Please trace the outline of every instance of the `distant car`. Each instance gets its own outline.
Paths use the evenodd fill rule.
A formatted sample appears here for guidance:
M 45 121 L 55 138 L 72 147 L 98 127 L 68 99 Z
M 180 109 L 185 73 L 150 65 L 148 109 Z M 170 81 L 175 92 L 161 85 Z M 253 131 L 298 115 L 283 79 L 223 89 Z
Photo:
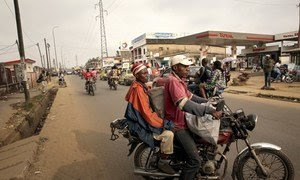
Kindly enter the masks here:
M 131 84 L 135 79 L 134 74 L 133 76 L 132 72 L 128 69 L 123 71 L 122 72 L 119 78 L 119 84 L 130 85 L 131 85 Z
M 66 74 L 68 75 L 72 75 L 73 74 L 72 71 L 67 71 Z
M 58 76 L 58 72 L 53 72 L 52 71 L 51 76 L 55 77 L 53 76 Z
M 105 69 L 101 71 L 100 76 L 100 80 L 102 80 L 106 81 L 107 79 L 107 75 L 109 74 L 110 70 L 111 69 Z

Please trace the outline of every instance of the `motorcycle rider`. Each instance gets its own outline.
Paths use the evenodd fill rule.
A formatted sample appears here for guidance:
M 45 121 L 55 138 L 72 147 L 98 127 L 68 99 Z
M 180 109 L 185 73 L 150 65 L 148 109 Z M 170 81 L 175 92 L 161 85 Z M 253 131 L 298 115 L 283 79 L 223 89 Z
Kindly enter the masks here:
M 87 68 L 85 73 L 83 74 L 85 79 L 86 79 L 85 85 L 85 89 L 87 86 L 90 78 L 92 78 L 92 74 L 89 69 L 90 68 Z
M 117 66 L 115 65 L 111 68 L 113 69 L 109 72 L 108 77 L 108 85 L 110 86 L 112 81 L 114 78 L 118 78 L 119 75 Z
M 218 119 L 221 117 L 222 112 L 217 112 L 215 109 L 208 106 L 202 105 L 199 103 L 204 103 L 208 101 L 195 95 L 188 91 L 187 86 L 184 80 L 188 75 L 189 71 L 189 66 L 193 63 L 183 55 L 177 55 L 171 58 L 171 66 L 172 70 L 165 84 L 164 96 L 165 110 L 165 118 L 174 122 L 175 126 L 173 132 L 174 130 L 174 140 L 178 142 L 183 148 L 186 154 L 185 158 L 186 163 L 181 174 L 180 179 L 191 180 L 195 178 L 195 176 L 199 169 L 201 164 L 200 161 L 200 157 L 198 153 L 196 145 L 192 137 L 191 133 L 188 129 L 185 119 L 185 112 L 188 112 L 197 116 L 202 116 L 205 114 L 210 114 Z
M 211 78 L 211 73 L 212 71 L 210 67 L 209 66 L 208 62 L 209 62 L 207 58 L 203 58 L 201 63 L 202 65 L 202 67 L 196 72 L 195 77 L 195 84 L 192 84 L 188 87 L 191 92 L 200 96 L 204 97 L 205 93 L 205 90 L 201 89 L 200 87 L 204 84 L 208 82 Z
M 154 147 L 154 139 L 161 141 L 160 145 L 161 153 L 160 159 L 158 163 L 158 168 L 162 171 L 169 174 L 175 174 L 175 172 L 169 164 L 168 156 L 173 153 L 173 139 L 174 135 L 172 131 L 168 130 L 165 130 L 165 128 L 170 128 L 172 122 L 165 120 L 161 119 L 155 111 L 151 108 L 150 101 L 148 94 L 148 88 L 146 84 L 144 84 L 148 82 L 148 76 L 147 67 L 143 64 L 134 64 L 132 68 L 133 75 L 136 77 L 136 81 L 133 82 L 129 89 L 125 98 L 128 103 L 126 111 L 125 116 L 127 120 L 130 131 L 138 135 L 141 140 L 146 143 L 151 147 Z

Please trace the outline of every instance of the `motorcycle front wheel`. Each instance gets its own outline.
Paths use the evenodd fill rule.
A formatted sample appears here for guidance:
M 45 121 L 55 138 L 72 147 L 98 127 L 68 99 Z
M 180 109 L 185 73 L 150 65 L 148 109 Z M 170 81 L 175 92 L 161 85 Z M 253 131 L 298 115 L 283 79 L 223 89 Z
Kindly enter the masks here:
M 262 171 L 261 170 L 258 166 L 256 162 L 250 153 L 242 159 L 240 161 L 237 167 L 237 179 L 241 180 L 254 179 L 265 179 L 270 180 L 274 179 L 289 180 L 293 180 L 294 178 L 294 170 L 293 166 L 291 162 L 286 155 L 282 152 L 277 150 L 269 149 L 261 148 L 263 149 L 256 149 L 255 151 L 262 164 L 267 172 L 267 176 L 263 175 Z

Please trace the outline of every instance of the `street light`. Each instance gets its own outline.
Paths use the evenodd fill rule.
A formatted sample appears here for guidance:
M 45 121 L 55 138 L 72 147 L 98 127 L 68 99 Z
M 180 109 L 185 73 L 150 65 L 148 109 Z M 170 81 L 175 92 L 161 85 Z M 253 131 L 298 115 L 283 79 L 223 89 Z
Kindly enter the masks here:
M 56 64 L 55 68 L 59 68 L 58 67 L 57 55 L 56 48 L 55 37 L 54 32 L 55 28 L 58 28 L 60 26 L 55 26 L 52 28 L 52 32 L 54 45 L 55 56 Z

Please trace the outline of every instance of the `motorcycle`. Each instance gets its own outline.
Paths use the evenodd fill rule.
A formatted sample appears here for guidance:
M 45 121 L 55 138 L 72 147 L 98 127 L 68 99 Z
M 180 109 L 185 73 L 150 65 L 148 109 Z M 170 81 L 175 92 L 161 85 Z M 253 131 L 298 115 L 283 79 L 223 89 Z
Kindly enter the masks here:
M 62 87 L 67 87 L 67 85 L 65 79 L 62 77 L 60 77 L 58 81 L 59 86 Z
M 292 83 L 295 81 L 296 77 L 296 73 L 293 71 L 286 69 L 280 68 L 280 71 L 281 75 L 278 79 L 277 77 L 278 73 L 273 70 L 271 73 L 271 82 L 277 82 L 279 79 L 281 82 Z
M 94 96 L 94 90 L 95 92 L 94 83 L 95 82 L 91 81 L 91 79 L 89 79 L 86 84 L 86 90 L 88 93 L 89 94 L 93 96 Z
M 114 87 L 114 90 L 117 90 L 118 82 L 118 77 L 111 77 L 108 81 L 109 87 L 111 91 Z
M 223 114 L 220 120 L 221 124 L 220 127 L 218 140 L 217 144 L 220 146 L 225 146 L 225 149 L 221 152 L 217 146 L 206 141 L 202 138 L 194 134 L 194 140 L 197 146 L 198 151 L 201 158 L 201 166 L 197 174 L 197 179 L 223 179 L 226 175 L 228 164 L 228 160 L 226 155 L 230 150 L 231 144 L 240 140 L 244 141 L 246 145 L 246 148 L 239 152 L 234 161 L 233 168 L 231 175 L 233 179 L 241 180 L 246 179 L 283 179 L 290 180 L 294 179 L 294 169 L 292 164 L 288 157 L 282 152 L 279 146 L 267 143 L 260 143 L 250 144 L 249 139 L 249 131 L 253 131 L 256 125 L 259 116 L 252 114 L 246 115 L 242 109 L 232 112 L 226 104 L 223 105 Z M 110 124 L 111 130 L 111 140 L 116 140 L 121 135 L 129 140 L 130 147 L 128 157 L 135 151 L 134 156 L 134 174 L 143 176 L 146 179 L 173 179 L 179 177 L 185 162 L 184 159 L 185 154 L 183 149 L 174 140 L 174 152 L 170 158 L 170 165 L 177 173 L 172 175 L 164 173 L 158 170 L 158 162 L 160 158 L 160 154 L 159 141 L 155 148 L 150 148 L 147 144 L 143 142 L 136 136 L 130 133 L 128 126 L 125 119 L 116 119 Z M 214 100 L 218 100 L 217 96 Z

